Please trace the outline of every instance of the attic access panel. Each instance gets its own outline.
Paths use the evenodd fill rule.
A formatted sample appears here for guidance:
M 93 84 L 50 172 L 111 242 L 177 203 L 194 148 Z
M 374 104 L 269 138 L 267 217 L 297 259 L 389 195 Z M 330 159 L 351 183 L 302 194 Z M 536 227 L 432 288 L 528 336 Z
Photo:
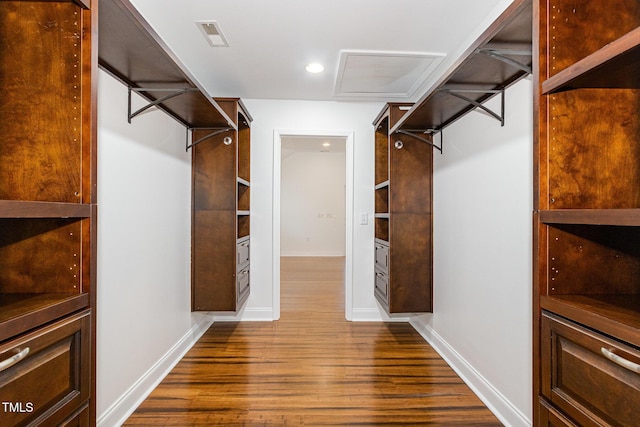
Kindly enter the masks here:
M 449 91 L 457 91 L 474 102 L 482 104 L 522 78 L 527 76 L 532 63 L 532 8 L 530 0 L 515 2 L 483 34 L 454 67 L 451 72 L 444 75 L 440 82 L 430 89 L 398 123 L 391 131 L 432 130 L 439 131 L 477 107 L 470 102 L 452 95 Z M 490 51 L 497 52 L 502 58 L 493 57 Z
M 445 54 L 420 52 L 342 50 L 340 54 L 340 61 L 333 94 L 337 97 L 350 97 L 397 98 L 407 99 L 412 96 L 433 72 L 444 57 Z
M 235 127 L 233 122 L 182 65 L 180 61 L 128 0 L 99 1 L 99 41 L 98 54 L 100 67 L 137 92 L 151 103 L 167 96 L 169 89 L 182 90 L 187 88 L 188 91 L 159 104 L 158 107 L 187 127 L 191 128 L 210 127 Z

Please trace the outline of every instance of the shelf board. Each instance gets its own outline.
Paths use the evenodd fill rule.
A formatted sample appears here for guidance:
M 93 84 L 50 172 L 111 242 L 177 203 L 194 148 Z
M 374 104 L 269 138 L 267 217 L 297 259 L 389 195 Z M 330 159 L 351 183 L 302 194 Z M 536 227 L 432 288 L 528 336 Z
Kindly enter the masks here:
M 560 210 L 548 210 L 540 211 L 540 219 L 542 223 L 551 224 L 571 224 L 594 225 L 631 226 L 640 226 L 640 209 L 562 209 Z
M 640 326 L 640 295 L 555 295 L 553 296 L 542 296 L 540 302 L 542 309 L 549 311 L 601 332 L 640 347 L 640 337 L 638 333 Z
M 620 38 L 554 75 L 542 83 L 542 90 L 544 94 L 580 88 L 629 88 L 636 89 L 640 88 L 640 27 Z
M 505 89 L 529 74 L 529 72 L 479 51 L 492 48 L 500 52 L 513 51 L 528 52 L 528 55 L 517 55 L 504 53 L 503 56 L 531 67 L 532 31 L 532 7 L 531 0 L 516 0 L 505 11 L 467 50 L 453 65 L 415 104 L 391 129 L 391 134 L 400 130 L 410 131 L 427 130 L 441 130 L 477 107 L 449 93 L 443 89 L 460 90 L 479 90 L 492 91 Z M 493 97 L 498 93 L 467 92 L 465 96 L 481 104 Z
M 245 185 L 243 186 L 250 187 L 250 182 L 242 178 L 238 177 L 237 176 L 237 180 L 238 184 Z
M 375 218 L 380 219 L 388 219 L 390 218 L 390 214 L 388 213 L 375 213 L 374 216 Z
M 128 0 L 99 1 L 99 45 L 98 52 L 99 66 L 130 87 L 149 89 L 138 93 L 151 102 L 166 96 L 167 92 L 160 89 L 198 89 L 170 99 L 159 104 L 159 108 L 187 127 L 192 128 L 211 128 L 226 127 L 237 129 L 233 121 L 184 67 L 176 56 Z
M 250 211 L 248 210 L 238 210 L 237 213 L 238 216 L 248 216 L 250 215 Z
M 91 216 L 91 205 L 87 204 L 49 202 L 27 201 L 0 200 L 0 218 L 87 218 Z
M 388 188 L 389 186 L 389 180 L 384 181 L 376 185 L 375 186 L 375 190 L 383 189 L 384 188 Z
M 20 293 L 16 294 L 6 293 L 0 293 L 0 341 L 4 340 L 30 329 L 38 327 L 44 324 L 89 306 L 89 296 L 85 293 L 81 294 L 77 293 L 72 294 L 64 293 L 44 293 L 40 294 Z

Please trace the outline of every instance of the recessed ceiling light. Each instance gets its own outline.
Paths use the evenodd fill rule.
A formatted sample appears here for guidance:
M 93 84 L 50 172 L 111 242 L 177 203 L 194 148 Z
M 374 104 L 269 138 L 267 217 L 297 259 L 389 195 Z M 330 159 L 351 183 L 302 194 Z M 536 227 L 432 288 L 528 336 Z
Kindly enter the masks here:
M 324 66 L 322 64 L 318 63 L 309 63 L 305 68 L 308 72 L 313 73 L 319 73 L 323 71 L 324 70 Z
M 329 147 L 332 145 L 328 142 L 324 142 L 322 145 L 324 146 L 322 147 Z

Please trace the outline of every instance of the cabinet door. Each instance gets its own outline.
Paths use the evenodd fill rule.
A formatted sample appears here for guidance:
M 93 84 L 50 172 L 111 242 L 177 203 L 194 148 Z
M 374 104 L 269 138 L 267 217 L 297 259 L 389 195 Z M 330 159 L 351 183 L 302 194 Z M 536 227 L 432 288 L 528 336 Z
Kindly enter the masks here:
M 640 351 L 592 331 L 572 322 L 550 314 L 545 313 L 542 318 L 542 393 L 550 402 L 581 425 L 588 426 L 614 425 L 619 426 L 637 426 L 640 406 L 640 373 L 634 369 L 640 369 Z
M 46 423 L 48 425 L 57 425 L 70 415 L 89 399 L 91 383 L 90 370 L 90 315 L 88 311 L 36 331 L 18 339 L 0 345 L 0 395 L 2 399 L 0 410 L 0 425 L 5 426 Z

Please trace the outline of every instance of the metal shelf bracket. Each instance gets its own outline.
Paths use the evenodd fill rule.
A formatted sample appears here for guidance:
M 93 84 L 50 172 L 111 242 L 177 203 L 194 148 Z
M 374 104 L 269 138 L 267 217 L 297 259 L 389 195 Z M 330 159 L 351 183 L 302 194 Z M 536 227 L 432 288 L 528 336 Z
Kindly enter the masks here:
M 225 128 L 186 128 L 185 151 L 187 151 L 194 146 L 205 140 L 226 132 L 230 131 L 235 129 L 229 127 Z M 210 133 L 189 144 L 189 132 L 196 129 L 199 130 L 214 130 Z
M 506 63 L 519 69 L 527 73 L 528 74 L 532 74 L 532 68 L 528 65 L 510 58 L 505 55 L 517 56 L 532 57 L 532 50 L 509 49 L 487 48 L 478 48 L 476 52 L 487 55 L 491 57 Z
M 501 126 L 504 126 L 505 95 L 505 89 L 486 90 L 482 89 L 453 89 L 443 88 L 439 90 L 461 99 L 467 102 L 477 108 L 481 109 L 501 123 Z M 463 93 L 473 93 L 492 94 L 501 93 L 501 110 L 500 114 L 493 111 L 481 103 L 462 94 Z
M 138 88 L 128 87 L 128 123 L 130 123 L 133 118 L 150 108 L 158 105 L 172 98 L 191 92 L 199 92 L 199 89 L 195 88 L 172 89 L 166 88 Z M 151 102 L 132 113 L 132 92 L 170 92 L 169 94 L 156 100 Z

